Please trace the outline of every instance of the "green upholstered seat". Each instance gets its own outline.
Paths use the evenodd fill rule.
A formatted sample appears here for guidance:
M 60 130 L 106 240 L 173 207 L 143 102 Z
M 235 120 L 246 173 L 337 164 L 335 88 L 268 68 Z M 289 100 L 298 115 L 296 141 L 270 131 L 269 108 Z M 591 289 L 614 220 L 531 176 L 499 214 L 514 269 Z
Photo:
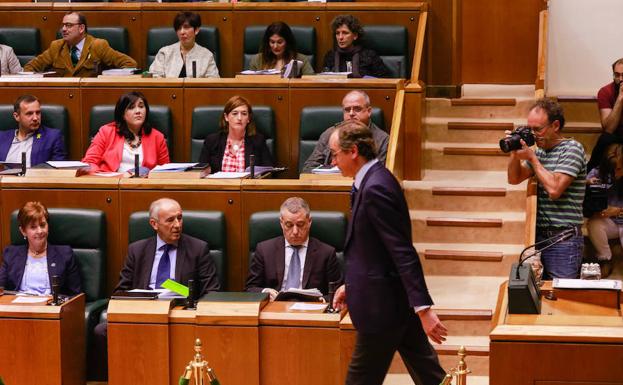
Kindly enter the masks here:
M 215 105 L 213 106 L 201 106 L 195 107 L 192 114 L 191 133 L 191 152 L 190 157 L 192 162 L 197 162 L 199 158 L 205 137 L 213 133 L 218 132 L 220 119 L 223 114 L 224 106 Z M 257 131 L 261 133 L 266 139 L 267 145 L 271 155 L 275 158 L 276 139 L 275 116 L 271 106 L 253 106 L 253 117 L 256 124 Z
M 315 67 L 316 51 L 316 32 L 314 27 L 310 26 L 290 26 L 291 29 L 296 41 L 297 51 L 307 56 L 313 68 Z M 251 59 L 259 52 L 263 36 L 268 25 L 254 25 L 246 27 L 244 32 L 243 55 L 243 68 L 248 70 Z
M 20 27 L 0 27 L 0 43 L 12 47 L 22 67 L 41 52 L 40 34 L 38 28 Z
M 410 63 L 408 53 L 408 34 L 407 30 L 404 26 L 384 25 L 365 25 L 365 35 L 363 39 L 364 46 L 373 49 L 381 58 L 390 71 L 392 78 L 405 78 L 410 75 Z
M 178 38 L 175 31 L 172 27 L 159 27 L 149 29 L 147 36 L 147 49 L 146 68 L 148 69 L 160 48 L 178 42 Z M 200 45 L 210 50 L 213 54 L 217 67 L 219 67 L 220 52 L 219 45 L 219 37 L 218 28 L 211 26 L 202 26 L 196 38 L 196 42 Z
M 311 211 L 312 223 L 309 235 L 335 248 L 338 259 L 343 267 L 343 255 L 347 224 L 347 220 L 346 216 L 343 212 L 331 211 Z M 279 211 L 266 211 L 253 213 L 249 220 L 249 264 L 254 256 L 256 246 L 259 242 L 283 235 L 279 220 L 280 215 Z
M 342 121 L 343 117 L 342 107 L 336 106 L 310 106 L 305 107 L 301 110 L 299 131 L 299 173 L 303 169 L 303 165 L 313 151 L 320 136 L 326 129 Z M 373 107 L 372 112 L 372 120 L 380 129 L 385 129 L 383 111 L 377 107 Z
M 210 249 L 210 255 L 215 262 L 219 281 L 221 286 L 221 290 L 226 290 L 227 276 L 226 227 L 224 212 L 218 211 L 201 211 L 183 210 L 183 231 L 184 233 L 207 242 Z M 155 232 L 149 224 L 149 213 L 145 211 L 131 213 L 129 220 L 129 243 L 154 236 Z
M 42 116 L 42 125 L 52 128 L 60 129 L 63 134 L 66 149 L 69 150 L 69 119 L 67 107 L 60 105 L 55 105 L 41 104 Z M 17 123 L 13 116 L 13 105 L 3 104 L 0 107 L 0 131 L 9 130 L 15 130 L 17 127 Z
M 128 32 L 125 27 L 117 27 L 113 26 L 103 27 L 100 26 L 96 27 L 88 27 L 88 33 L 93 36 L 97 38 L 103 39 L 108 41 L 109 45 L 114 49 L 125 54 L 129 54 L 129 41 Z M 63 38 L 59 29 L 56 34 L 57 39 Z
M 151 125 L 163 134 L 165 138 L 170 155 L 171 154 L 173 145 L 172 140 L 172 133 L 173 129 L 172 124 L 172 115 L 170 107 L 162 105 L 150 105 L 149 118 Z M 92 139 L 98 132 L 100 127 L 113 121 L 114 121 L 114 105 L 96 105 L 91 108 L 91 112 L 89 122 L 89 138 Z
M 106 297 L 106 219 L 103 211 L 91 209 L 55 208 L 49 208 L 49 234 L 48 239 L 51 244 L 71 246 L 79 266 L 83 291 L 86 297 L 85 315 L 87 344 L 89 343 L 93 328 L 98 323 L 101 311 L 107 306 L 108 301 Z M 18 229 L 17 210 L 12 213 L 11 220 L 11 242 L 15 245 L 26 243 Z

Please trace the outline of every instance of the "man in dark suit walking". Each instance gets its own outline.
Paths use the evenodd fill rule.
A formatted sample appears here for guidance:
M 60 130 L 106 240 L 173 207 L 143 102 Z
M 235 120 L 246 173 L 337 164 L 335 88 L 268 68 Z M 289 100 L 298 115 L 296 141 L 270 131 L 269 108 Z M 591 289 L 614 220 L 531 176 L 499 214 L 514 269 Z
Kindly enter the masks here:
M 425 385 L 438 385 L 445 376 L 444 370 L 440 367 L 437 356 L 427 337 L 440 344 L 448 333 L 431 308 L 433 303 L 426 286 L 419 258 L 412 244 L 410 219 L 407 205 L 400 185 L 391 172 L 376 160 L 376 151 L 372 135 L 366 126 L 356 121 L 347 121 L 336 128 L 329 141 L 334 165 L 339 167 L 343 175 L 353 177 L 352 213 L 345 244 L 346 275 L 345 284 L 336 291 L 333 304 L 337 309 L 347 305 L 353 323 L 358 332 L 352 359 L 349 366 L 346 381 L 348 385 L 360 384 L 381 385 L 383 381 L 395 351 L 399 352 L 414 382 Z
M 195 294 L 199 297 L 210 291 L 218 291 L 220 287 L 218 280 L 215 263 L 209 254 L 209 247 L 206 242 L 182 233 L 183 223 L 182 209 L 177 201 L 167 198 L 161 198 L 151 203 L 149 212 L 149 223 L 156 232 L 156 236 L 134 242 L 129 245 L 127 258 L 120 274 L 120 280 L 114 291 L 120 290 L 143 289 L 160 289 L 163 282 L 170 278 L 187 286 L 189 278 L 195 281 Z M 96 367 L 92 376 L 94 380 L 107 380 L 107 323 L 99 323 L 94 330 L 95 353 L 92 358 L 89 366 Z
M 342 278 L 339 264 L 334 248 L 314 238 L 309 236 L 312 220 L 308 203 L 300 197 L 290 197 L 282 204 L 280 210 L 280 224 L 284 235 L 258 243 L 254 257 L 251 263 L 245 287 L 245 291 L 269 293 L 271 301 L 275 299 L 279 291 L 284 291 L 291 288 L 302 289 L 318 288 L 324 295 L 328 294 L 329 281 L 341 283 Z

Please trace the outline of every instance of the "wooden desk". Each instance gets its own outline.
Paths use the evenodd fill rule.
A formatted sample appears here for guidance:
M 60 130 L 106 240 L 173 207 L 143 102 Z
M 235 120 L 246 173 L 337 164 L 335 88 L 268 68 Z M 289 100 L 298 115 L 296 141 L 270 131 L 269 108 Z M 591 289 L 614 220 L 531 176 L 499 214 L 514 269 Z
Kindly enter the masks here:
M 85 298 L 84 294 L 80 294 L 60 306 L 49 306 L 42 304 L 13 304 L 12 302 L 16 297 L 12 295 L 0 296 L 0 356 L 0 375 L 6 384 L 85 385 L 85 324 L 84 320 Z
M 508 314 L 508 296 L 505 282 L 501 287 L 490 339 L 490 384 L 537 385 L 553 384 L 558 385 L 584 385 L 600 383 L 611 385 L 623 383 L 620 366 L 623 361 L 623 320 L 620 309 L 561 298 L 555 301 L 543 298 L 541 315 Z
M 350 363 L 356 340 L 356 330 L 348 313 L 347 313 L 340 322 L 340 372 L 342 381 L 346 378 L 348 367 Z
M 303 385 L 314 385 L 318 384 L 331 385 L 337 385 L 343 382 L 340 372 L 340 314 L 328 314 L 321 311 L 294 311 L 288 310 L 295 302 L 273 302 L 264 307 L 260 315 L 260 385 L 278 385 L 282 384 Z

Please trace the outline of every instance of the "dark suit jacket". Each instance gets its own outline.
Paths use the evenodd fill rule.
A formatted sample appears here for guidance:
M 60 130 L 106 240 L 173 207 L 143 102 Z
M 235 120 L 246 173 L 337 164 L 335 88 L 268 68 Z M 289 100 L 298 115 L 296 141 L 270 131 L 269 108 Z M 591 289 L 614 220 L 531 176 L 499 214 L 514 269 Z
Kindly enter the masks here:
M 413 306 L 433 305 L 427 289 L 418 255 L 412 244 L 411 225 L 408 208 L 400 185 L 391 173 L 380 163 L 376 163 L 368 171 L 354 200 L 351 218 L 348 228 L 345 246 L 346 272 L 346 294 L 348 308 L 354 325 L 358 331 L 372 333 L 388 330 L 407 321 L 409 315 L 413 313 Z
M 111 68 L 129 68 L 137 66 L 136 61 L 128 56 L 111 48 L 106 40 L 97 38 L 87 34 L 85 40 L 79 61 L 74 68 L 71 59 L 70 46 L 62 39 L 54 40 L 48 49 L 33 59 L 24 66 L 24 71 L 33 71 L 38 72 L 49 71 L 53 71 L 57 72 L 59 76 L 68 77 L 92 77 L 97 76 L 95 69 L 95 62 L 98 62 L 102 69 Z
M 207 243 L 183 233 L 178 243 L 175 273 L 175 281 L 187 286 L 189 279 L 194 279 L 197 298 L 210 291 L 218 291 L 220 287 L 218 280 L 215 263 L 209 254 L 209 247 Z M 129 245 L 127 258 L 120 274 L 120 280 L 115 290 L 148 289 L 156 250 L 156 236 L 137 241 Z
M 199 158 L 199 162 L 204 163 L 209 163 L 211 170 L 211 174 L 222 170 L 221 168 L 227 141 L 227 132 L 220 131 L 209 135 L 205 138 L 201 153 Z M 252 136 L 245 136 L 245 167 L 249 167 L 249 157 L 251 154 L 255 155 L 255 165 L 260 166 L 274 166 L 273 160 L 266 143 L 264 136 L 260 132 Z
M 60 282 L 60 294 L 75 295 L 81 292 L 81 279 L 78 266 L 74 258 L 72 248 L 67 246 L 47 244 L 47 256 L 48 272 L 51 287 L 51 277 L 55 275 L 59 276 Z M 22 245 L 16 246 L 10 245 L 5 248 L 3 255 L 3 262 L 0 268 L 0 287 L 4 287 L 7 290 L 19 290 L 24 273 L 27 259 L 28 245 Z
M 58 129 L 49 128 L 42 125 L 34 134 L 31 155 L 31 166 L 43 163 L 52 160 L 57 161 L 62 160 L 66 160 L 67 156 L 63 139 L 62 132 Z M 7 130 L 5 131 L 0 131 L 0 161 L 5 161 L 15 135 L 15 130 Z
M 265 288 L 270 288 L 280 291 L 284 279 L 285 263 L 285 238 L 281 236 L 257 244 L 255 255 L 251 263 L 245 287 L 245 291 L 260 292 Z M 337 282 L 341 285 L 342 277 L 340 266 L 334 248 L 310 236 L 303 272 L 302 289 L 318 288 L 324 294 L 328 293 L 329 282 Z

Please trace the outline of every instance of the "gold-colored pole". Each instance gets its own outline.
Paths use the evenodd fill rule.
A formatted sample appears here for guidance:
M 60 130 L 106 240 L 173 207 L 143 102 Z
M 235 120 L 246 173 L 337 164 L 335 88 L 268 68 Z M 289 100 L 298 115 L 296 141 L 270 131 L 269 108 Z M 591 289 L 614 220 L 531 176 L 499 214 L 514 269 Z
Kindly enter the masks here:
M 466 350 L 464 346 L 461 346 L 458 352 L 458 355 L 460 359 L 459 363 L 456 369 L 457 385 L 467 385 L 467 374 L 471 373 L 471 370 L 469 370 L 465 361 L 466 354 Z

